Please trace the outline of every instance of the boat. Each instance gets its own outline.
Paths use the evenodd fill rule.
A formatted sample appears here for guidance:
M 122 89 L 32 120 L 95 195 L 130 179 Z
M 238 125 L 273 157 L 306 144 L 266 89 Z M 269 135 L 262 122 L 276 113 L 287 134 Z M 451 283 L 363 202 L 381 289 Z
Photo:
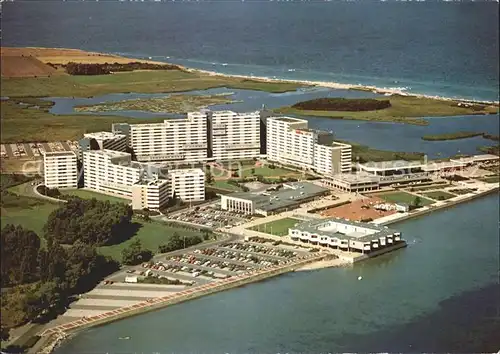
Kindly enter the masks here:
M 126 336 L 124 337 L 119 337 L 120 340 L 128 340 L 132 338 L 130 336 Z
M 294 72 L 297 70 L 295 69 L 288 69 L 288 72 Z
M 225 63 L 220 64 L 223 66 L 227 66 L 229 64 Z

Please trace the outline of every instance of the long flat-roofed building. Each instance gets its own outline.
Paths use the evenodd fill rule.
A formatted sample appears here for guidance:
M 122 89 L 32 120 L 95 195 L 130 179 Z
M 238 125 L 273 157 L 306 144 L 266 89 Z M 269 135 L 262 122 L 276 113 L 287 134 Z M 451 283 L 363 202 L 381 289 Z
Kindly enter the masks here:
M 294 240 L 298 240 L 323 246 L 338 249 L 349 252 L 356 252 L 366 254 L 376 251 L 386 249 L 397 244 L 403 245 L 405 242 L 401 237 L 401 233 L 383 226 L 367 223 L 350 221 L 338 218 L 325 219 L 313 220 L 300 223 L 289 229 L 288 235 Z
M 159 161 L 182 162 L 195 162 L 206 161 L 208 156 L 207 119 L 206 113 L 202 112 L 189 112 L 186 118 L 168 119 L 162 123 L 146 124 L 133 124 L 129 126 L 130 143 L 138 161 Z M 127 127 L 124 124 L 120 124 L 120 129 L 125 131 Z
M 259 156 L 261 152 L 261 121 L 260 112 L 238 113 L 231 111 L 215 111 L 213 112 L 207 112 L 208 117 L 209 141 L 209 157 L 218 160 L 247 160 Z
M 267 122 L 267 156 L 268 160 L 305 169 L 315 170 L 318 174 L 331 175 L 341 173 L 347 173 L 351 171 L 351 162 L 352 158 L 351 145 L 333 141 L 333 133 L 309 129 L 307 120 L 288 117 L 268 117 Z
M 78 182 L 77 156 L 75 152 L 69 151 L 57 151 L 53 152 L 44 152 L 44 183 L 46 187 L 62 189 L 67 188 L 77 188 Z
M 295 182 L 284 184 L 282 188 L 276 191 L 248 192 L 239 192 L 221 196 L 221 209 L 251 215 L 256 214 L 265 216 L 297 208 L 301 204 L 315 199 L 328 193 L 329 189 L 307 182 Z

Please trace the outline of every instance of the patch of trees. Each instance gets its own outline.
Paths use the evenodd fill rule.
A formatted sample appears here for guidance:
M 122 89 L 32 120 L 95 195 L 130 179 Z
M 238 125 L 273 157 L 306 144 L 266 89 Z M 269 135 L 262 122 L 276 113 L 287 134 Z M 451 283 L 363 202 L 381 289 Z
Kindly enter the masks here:
M 87 64 L 70 62 L 63 66 L 68 74 L 73 75 L 106 75 L 115 72 L 124 72 L 138 70 L 181 70 L 181 67 L 171 64 L 158 64 L 138 62 L 133 62 L 122 64 L 115 62 L 116 63 L 93 64 Z
M 105 276 L 119 269 L 119 265 L 114 261 L 99 254 L 94 247 L 78 242 L 71 247 L 65 249 L 53 239 L 49 238 L 45 249 L 40 249 L 40 240 L 35 233 L 20 226 L 6 225 L 1 231 L 0 237 L 1 243 L 1 280 L 3 289 L 1 296 L 2 333 L 8 329 L 32 321 L 44 321 L 64 311 L 71 297 L 76 294 L 90 290 Z
M 186 236 L 181 237 L 176 231 L 172 236 L 168 241 L 168 242 L 158 247 L 158 253 L 165 253 L 193 246 L 202 242 L 203 241 L 202 237 L 194 235 Z M 206 233 L 206 239 L 208 239 L 208 233 Z
M 142 245 L 139 239 L 138 239 L 133 242 L 126 248 L 122 250 L 122 263 L 128 265 L 136 265 L 149 260 L 153 257 L 152 251 L 147 249 L 142 248 Z
M 119 243 L 129 236 L 129 231 L 131 228 L 131 221 L 133 213 L 131 207 L 123 203 L 111 203 L 108 201 L 101 201 L 94 199 L 87 200 L 78 198 L 69 198 L 67 203 L 52 212 L 49 217 L 45 226 L 47 236 L 62 244 L 73 244 L 78 240 L 86 244 L 98 246 Z
M 391 107 L 390 100 L 364 99 L 331 98 L 330 98 L 320 98 L 296 103 L 291 107 L 300 110 L 336 111 L 348 111 L 352 112 L 363 111 L 369 111 L 385 109 Z
M 51 188 L 47 187 L 44 185 L 39 185 L 41 186 L 37 186 L 37 191 L 43 195 L 54 198 L 59 198 L 61 195 L 60 191 L 56 188 Z

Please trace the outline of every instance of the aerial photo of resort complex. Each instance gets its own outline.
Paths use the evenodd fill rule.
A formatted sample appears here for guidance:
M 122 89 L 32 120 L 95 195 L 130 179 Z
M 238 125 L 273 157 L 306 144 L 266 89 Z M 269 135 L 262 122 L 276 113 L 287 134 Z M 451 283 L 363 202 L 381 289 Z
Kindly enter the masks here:
M 133 49 L 96 51 L 56 48 L 57 41 L 38 47 L 14 35 L 1 46 L 1 172 L 2 350 L 6 352 L 51 353 L 117 352 L 225 352 L 229 353 L 270 352 L 409 351 L 423 334 L 400 326 L 432 326 L 419 324 L 448 298 L 494 283 L 494 235 L 498 230 L 498 196 L 500 178 L 498 99 L 445 96 L 374 84 L 340 83 L 298 76 L 296 69 L 284 69 L 286 76 L 256 75 L 257 67 L 245 72 L 230 72 L 226 63 L 192 64 L 172 58 L 135 54 Z M 492 346 L 486 336 L 497 328 L 498 320 L 474 339 L 460 334 L 462 345 L 441 339 L 415 347 L 414 351 L 455 351 L 466 342 L 465 351 L 489 351 Z M 305 337 L 282 344 L 300 332 L 291 315 L 300 318 L 304 312 Z M 90 23 L 99 15 L 87 4 L 79 5 Z M 18 28 L 8 15 L 6 34 Z M 311 335 L 321 324 L 328 323 L 317 339 Z M 3 10 L 18 13 L 14 6 L 30 7 L 11 3 Z M 260 327 L 273 328 L 267 336 Z M 435 294 L 426 293 L 437 286 Z

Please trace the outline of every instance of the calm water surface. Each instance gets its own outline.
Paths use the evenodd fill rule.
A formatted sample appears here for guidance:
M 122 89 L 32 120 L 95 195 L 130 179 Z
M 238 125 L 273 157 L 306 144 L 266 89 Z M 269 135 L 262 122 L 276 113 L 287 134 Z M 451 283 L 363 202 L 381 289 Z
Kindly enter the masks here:
M 391 226 L 402 231 L 409 244 L 407 248 L 346 269 L 326 269 L 317 271 L 293 273 L 175 306 L 169 308 L 82 332 L 57 350 L 56 354 L 85 353 L 130 353 L 134 352 L 197 353 L 346 352 L 374 350 L 400 352 L 430 351 L 473 352 L 498 350 L 494 335 L 500 328 L 498 300 L 498 224 L 499 202 L 498 195 L 491 196 Z M 128 341 L 118 340 L 122 336 L 132 336 Z
M 494 2 L 386 2 L 370 1 L 348 2 L 300 2 L 232 1 L 171 2 L 165 3 L 102 1 L 18 1 L 4 2 L 2 10 L 2 46 L 42 46 L 76 48 L 125 54 L 129 56 L 152 58 L 225 73 L 307 80 L 329 81 L 385 87 L 407 87 L 410 92 L 491 100 L 498 100 L 498 4 Z

